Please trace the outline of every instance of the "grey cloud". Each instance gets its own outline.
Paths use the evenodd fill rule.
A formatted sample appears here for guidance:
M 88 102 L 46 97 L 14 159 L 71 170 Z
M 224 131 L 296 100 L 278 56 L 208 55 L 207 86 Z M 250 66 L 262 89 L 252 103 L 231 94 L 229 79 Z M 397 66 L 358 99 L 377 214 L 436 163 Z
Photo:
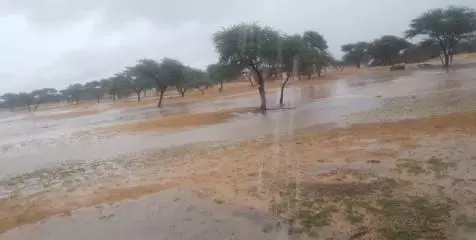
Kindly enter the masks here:
M 340 57 L 340 45 L 357 40 L 371 40 L 383 34 L 393 34 L 400 35 L 407 27 L 410 19 L 429 8 L 442 7 L 452 4 L 466 5 L 476 8 L 475 0 L 420 0 L 416 1 L 372 0 L 355 1 L 351 0 L 243 0 L 239 1 L 209 0 L 196 1 L 188 0 L 163 1 L 145 0 L 4 0 L 0 2 L 0 28 L 4 30 L 0 44 L 0 76 L 8 76 L 9 82 L 0 84 L 0 92 L 27 90 L 42 87 L 63 87 L 74 82 L 83 82 L 108 76 L 144 57 L 159 59 L 166 57 L 176 58 L 193 67 L 203 67 L 217 60 L 210 36 L 222 26 L 243 22 L 257 21 L 287 33 L 301 33 L 306 30 L 315 30 L 323 34 L 329 43 L 330 50 L 335 56 Z

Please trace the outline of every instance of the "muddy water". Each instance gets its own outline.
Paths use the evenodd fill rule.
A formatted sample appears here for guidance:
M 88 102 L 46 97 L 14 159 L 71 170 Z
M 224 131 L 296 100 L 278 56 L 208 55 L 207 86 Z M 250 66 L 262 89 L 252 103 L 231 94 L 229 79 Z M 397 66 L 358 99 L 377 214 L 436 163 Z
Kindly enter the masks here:
M 271 229 L 270 226 L 275 226 L 278 221 L 265 215 L 254 212 L 248 209 L 230 209 L 220 205 L 199 199 L 190 192 L 171 189 L 157 194 L 134 200 L 129 200 L 120 204 L 99 206 L 78 211 L 71 216 L 56 217 L 36 226 L 32 225 L 21 227 L 0 236 L 1 240 L 38 239 L 67 239 L 71 240 L 96 239 L 112 239 L 116 240 L 137 239 L 145 240 L 166 239 L 279 239 L 286 239 L 287 235 L 286 229 Z
M 240 114 L 227 123 L 206 126 L 199 128 L 171 133 L 161 133 L 128 135 L 124 134 L 112 137 L 105 137 L 94 134 L 95 128 L 163 115 L 183 113 L 198 113 L 244 107 L 254 107 L 258 101 L 257 94 L 232 97 L 197 103 L 188 103 L 170 106 L 160 109 L 149 107 L 102 111 L 96 114 L 72 118 L 52 120 L 35 118 L 32 114 L 23 114 L 19 115 L 5 114 L 0 119 L 0 178 L 44 168 L 49 168 L 64 164 L 86 161 L 98 161 L 110 159 L 121 155 L 139 152 L 151 148 L 168 147 L 198 142 L 234 141 L 246 139 L 272 133 L 281 134 L 318 124 L 330 123 L 340 125 L 354 121 L 346 116 L 353 113 L 366 112 L 373 109 L 381 111 L 398 109 L 402 106 L 394 106 L 388 102 L 404 102 L 417 97 L 421 98 L 443 92 L 472 89 L 476 86 L 472 78 L 476 71 L 471 68 L 464 68 L 446 73 L 439 69 L 434 70 L 394 72 L 371 72 L 362 75 L 331 81 L 324 81 L 314 86 L 287 88 L 285 92 L 285 103 L 294 109 L 284 110 L 272 110 L 265 115 L 250 113 Z M 278 97 L 277 91 L 272 91 L 267 94 L 271 106 Z M 456 101 L 449 96 L 443 106 Z M 100 104 L 97 108 L 106 108 Z M 40 115 L 49 114 L 41 111 Z M 76 134 L 79 132 L 88 134 Z
M 299 129 L 312 126 L 337 126 L 355 122 L 389 120 L 458 111 L 468 106 L 476 106 L 475 98 L 469 97 L 476 85 L 473 79 L 476 69 L 463 68 L 445 73 L 438 69 L 398 72 L 372 73 L 331 81 L 324 81 L 312 87 L 294 87 L 286 89 L 285 101 L 290 110 L 271 110 L 265 115 L 250 113 L 239 114 L 229 122 L 174 132 L 163 132 L 136 134 L 123 134 L 116 136 L 102 136 L 94 133 L 96 128 L 170 114 L 207 112 L 225 109 L 255 106 L 258 101 L 257 95 L 242 95 L 205 102 L 168 106 L 159 110 L 149 107 L 102 111 L 97 114 L 67 119 L 40 119 L 30 114 L 1 113 L 0 118 L 0 179 L 4 179 L 5 186 L 0 186 L 0 198 L 19 192 L 37 193 L 46 188 L 65 188 L 63 178 L 74 177 L 73 182 L 80 187 L 82 182 L 95 183 L 113 172 L 125 176 L 140 167 L 141 152 L 150 149 L 164 148 L 198 142 L 232 142 L 261 136 L 265 134 L 290 134 Z M 144 210 L 142 206 L 154 206 L 149 200 L 140 199 L 134 203 L 124 203 L 117 206 L 117 212 L 108 208 L 109 214 L 97 216 L 97 210 L 84 213 L 78 213 L 68 220 L 59 219 L 48 221 L 36 231 L 19 229 L 6 233 L 5 239 L 21 239 L 25 233 L 42 234 L 43 239 L 62 238 L 70 229 L 83 227 L 80 237 L 100 238 L 106 229 L 130 228 L 132 232 L 144 232 L 144 239 L 158 233 L 149 229 L 157 227 L 150 222 L 168 222 L 157 212 Z M 229 236 L 241 231 L 230 227 L 235 225 L 239 227 L 253 225 L 251 220 L 242 221 L 227 209 L 223 211 L 226 224 L 202 230 L 199 223 L 193 222 L 189 237 L 200 236 L 201 231 L 209 231 L 202 236 L 211 236 L 207 239 L 220 239 L 224 236 Z M 186 238 L 185 232 L 175 230 L 187 224 L 179 219 L 170 219 L 170 227 L 161 228 L 165 234 L 164 239 Z M 266 239 L 266 235 L 259 235 L 261 226 L 248 233 L 257 235 L 239 235 L 241 239 L 253 238 Z M 150 219 L 133 225 L 125 216 L 130 216 L 129 207 L 139 214 L 130 219 Z M 198 213 L 177 212 L 176 216 L 189 216 L 193 219 L 209 219 Z M 340 166 L 330 164 L 319 166 L 320 171 L 336 171 Z M 268 92 L 269 103 L 276 102 L 278 95 L 274 92 Z M 208 209 L 215 214 L 216 206 L 208 206 L 200 203 L 198 209 Z M 350 164 L 346 168 L 363 170 L 360 163 Z M 173 204 L 174 200 L 165 200 L 159 209 Z M 116 161 L 115 159 L 128 159 L 131 161 Z M 215 236 L 210 231 L 217 231 L 219 235 Z M 382 172 L 389 171 L 383 165 Z M 23 173 L 22 177 L 11 178 Z M 269 218 L 264 215 L 261 220 Z M 122 233 L 119 237 L 129 235 Z M 166 174 L 161 172 L 156 175 Z

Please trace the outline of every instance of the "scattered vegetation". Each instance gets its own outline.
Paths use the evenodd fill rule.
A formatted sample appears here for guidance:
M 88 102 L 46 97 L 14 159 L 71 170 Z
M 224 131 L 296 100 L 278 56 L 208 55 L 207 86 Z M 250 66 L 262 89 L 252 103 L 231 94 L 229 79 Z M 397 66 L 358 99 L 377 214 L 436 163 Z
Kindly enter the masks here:
M 447 239 L 447 230 L 450 226 L 450 212 L 452 208 L 448 200 L 423 195 L 419 196 L 401 194 L 405 185 L 399 184 L 395 179 L 381 178 L 369 183 L 343 183 L 339 184 L 331 183 L 301 184 L 297 187 L 291 186 L 280 191 L 280 199 L 273 202 L 272 210 L 288 224 L 290 234 L 303 234 L 316 237 L 336 236 L 331 233 L 333 224 L 349 227 L 347 235 L 354 239 L 368 235 L 369 239 Z M 473 225 L 472 221 L 464 221 L 462 217 L 459 221 L 461 225 Z
M 403 171 L 411 175 L 417 175 L 422 174 L 427 172 L 423 166 L 417 160 L 411 159 L 402 159 L 396 162 L 398 171 L 402 172 Z

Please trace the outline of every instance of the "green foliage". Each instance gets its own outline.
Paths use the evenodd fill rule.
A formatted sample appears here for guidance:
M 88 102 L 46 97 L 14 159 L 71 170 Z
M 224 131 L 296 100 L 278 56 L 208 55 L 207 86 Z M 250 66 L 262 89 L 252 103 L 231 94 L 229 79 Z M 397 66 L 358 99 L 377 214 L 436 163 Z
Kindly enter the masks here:
M 313 48 L 315 50 L 320 51 L 324 51 L 328 49 L 328 47 L 327 42 L 322 35 L 317 32 L 313 31 L 305 31 L 303 35 L 303 40 L 307 43 L 309 47 Z
M 84 86 L 82 84 L 78 83 L 68 86 L 64 91 L 63 89 L 63 94 L 65 95 L 67 100 L 72 101 L 76 101 L 74 102 L 79 103 L 79 101 L 82 96 L 84 90 Z
M 191 88 L 195 88 L 201 91 L 203 95 L 203 90 L 212 86 L 213 86 L 213 82 L 209 79 L 207 73 L 199 69 L 192 68 L 190 67 L 186 67 L 185 69 L 186 87 Z
M 229 64 L 216 63 L 218 64 L 212 64 L 208 65 L 206 69 L 207 77 L 212 83 L 218 83 L 221 85 L 219 90 L 221 91 L 223 82 L 226 82 L 231 81 L 237 79 L 240 75 L 242 70 L 241 66 L 237 65 Z
M 341 46 L 341 51 L 345 53 L 343 57 L 344 62 L 356 64 L 356 65 L 359 69 L 362 62 L 368 56 L 367 52 L 368 46 L 369 48 L 369 43 L 360 41 L 362 42 L 353 43 L 344 45 Z
M 216 49 L 220 56 L 218 61 L 223 64 L 238 65 L 243 67 L 249 65 L 257 66 L 261 64 L 272 64 L 276 62 L 278 58 L 278 51 L 279 33 L 276 31 L 268 27 L 262 27 L 257 24 L 238 24 L 222 30 L 214 34 L 213 39 Z
M 292 71 L 293 71 L 295 59 L 299 59 L 306 51 L 306 45 L 303 39 L 300 35 L 294 35 L 290 36 L 283 36 L 282 39 L 282 55 L 283 71 L 285 71 L 288 75 L 289 76 Z
M 444 66 L 448 66 L 450 62 L 450 58 L 455 52 L 456 45 L 463 39 L 471 39 L 476 31 L 476 11 L 473 9 L 465 7 L 451 6 L 442 10 L 441 8 L 431 10 L 424 13 L 411 21 L 409 30 L 404 33 L 407 38 L 412 38 L 420 35 L 425 36 L 438 43 L 445 58 L 443 62 Z
M 384 65 L 391 65 L 396 59 L 400 54 L 401 51 L 412 46 L 409 42 L 402 38 L 395 36 L 389 35 L 385 35 L 380 38 L 373 41 L 368 47 L 367 51 L 370 56 L 375 59 L 380 61 Z

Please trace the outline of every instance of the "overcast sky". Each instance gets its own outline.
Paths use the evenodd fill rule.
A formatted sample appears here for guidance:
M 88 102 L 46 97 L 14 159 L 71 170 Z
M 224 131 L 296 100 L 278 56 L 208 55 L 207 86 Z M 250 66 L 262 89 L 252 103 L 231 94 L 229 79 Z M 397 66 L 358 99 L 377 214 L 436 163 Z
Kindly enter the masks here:
M 363 40 L 368 41 L 385 34 L 401 35 L 407 27 L 410 20 L 429 8 L 444 7 L 450 4 L 464 5 L 476 8 L 476 0 L 283 0 L 243 0 L 237 1 L 217 0 L 42 0 L 0 0 L 0 28 L 2 32 L 0 40 L 0 94 L 11 91 L 26 91 L 46 87 L 62 88 L 72 83 L 89 81 L 107 77 L 142 58 L 152 58 L 158 60 L 164 57 L 175 58 L 192 67 L 203 68 L 208 64 L 215 62 L 217 58 L 210 36 L 221 27 L 242 22 L 258 22 L 275 28 L 285 33 L 301 33 L 306 30 L 314 30 L 323 34 L 329 44 L 331 53 L 337 57 L 341 56 L 340 48 L 342 44 Z

